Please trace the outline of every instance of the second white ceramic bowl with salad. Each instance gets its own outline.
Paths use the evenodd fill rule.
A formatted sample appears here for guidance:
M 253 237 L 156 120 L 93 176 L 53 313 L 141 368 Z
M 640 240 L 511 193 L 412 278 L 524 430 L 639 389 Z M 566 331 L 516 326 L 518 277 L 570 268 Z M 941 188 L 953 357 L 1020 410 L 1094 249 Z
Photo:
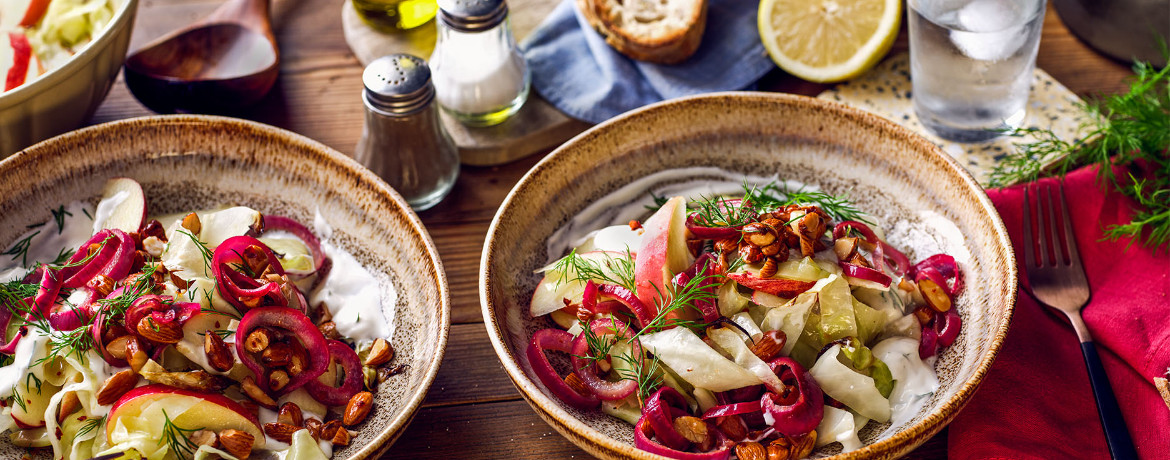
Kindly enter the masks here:
M 52 26 L 44 22 L 69 21 L 67 35 L 80 38 L 71 55 L 61 49 L 43 52 L 57 56 L 41 64 L 46 67 L 44 73 L 34 80 L 8 91 L 0 92 L 0 159 L 34 143 L 79 127 L 91 117 L 112 86 L 126 56 L 137 10 L 138 0 L 77 0 L 46 2 L 19 0 L 9 0 L 14 4 L 50 3 L 48 14 L 38 27 Z M 106 10 L 112 11 L 112 16 L 100 15 L 103 26 L 90 30 L 76 30 L 83 12 L 96 9 L 107 2 Z M 1 38 L 8 42 L 8 32 L 23 33 L 28 29 L 12 26 Z M 34 53 L 42 52 L 42 47 L 34 36 L 32 41 Z M 61 15 L 54 14 L 60 8 Z M 30 35 L 40 35 L 33 31 Z M 81 29 L 89 26 L 82 24 Z
M 649 398 L 642 396 L 642 411 L 619 419 L 594 408 L 606 389 L 616 388 L 618 358 L 594 365 L 611 376 L 607 382 L 556 382 L 572 370 L 568 352 L 570 334 L 556 331 L 534 339 L 535 332 L 558 327 L 550 316 L 533 317 L 534 290 L 543 289 L 541 269 L 565 256 L 589 231 L 614 226 L 609 239 L 620 242 L 634 219 L 647 227 L 632 233 L 665 232 L 650 215 L 663 199 L 689 189 L 692 201 L 742 193 L 744 180 L 760 186 L 774 179 L 847 198 L 870 218 L 881 236 L 915 263 L 941 253 L 954 257 L 967 285 L 953 302 L 962 320 L 961 333 L 927 365 L 937 374 L 937 386 L 885 423 L 872 422 L 847 430 L 830 429 L 845 439 L 857 432 L 858 445 L 846 450 L 840 442 L 820 442 L 812 457 L 891 458 L 904 455 L 939 432 L 969 400 L 997 354 L 1011 319 L 1016 289 L 1016 267 L 1006 230 L 980 186 L 961 166 L 923 138 L 885 119 L 838 104 L 798 96 L 756 93 L 722 93 L 668 101 L 621 115 L 574 138 L 533 167 L 511 191 L 493 220 L 481 260 L 480 296 L 489 336 L 506 371 L 533 409 L 556 430 L 589 453 L 604 458 L 666 458 L 634 447 L 637 442 L 669 454 L 660 430 L 677 432 L 690 453 L 675 458 L 726 458 L 735 452 L 710 455 L 703 445 L 710 437 L 679 423 L 682 410 L 709 418 L 711 405 L 697 390 L 672 404 L 663 396 L 660 402 L 675 408 L 656 417 L 674 422 L 674 430 L 650 420 L 640 437 L 631 425 L 636 417 L 655 417 Z M 604 299 L 617 312 L 638 302 L 622 295 L 620 275 L 607 290 L 598 288 L 594 311 L 602 311 Z M 703 375 L 700 368 L 685 368 L 668 377 L 687 394 L 701 380 L 721 386 L 720 376 Z M 661 334 L 640 343 L 669 364 Z M 742 355 L 730 352 L 695 365 L 739 365 Z M 711 351 L 696 335 L 713 335 L 699 326 L 695 334 L 678 333 L 674 340 L 694 336 L 697 355 Z M 765 415 L 750 424 L 768 444 L 767 425 L 782 430 Z M 640 251 L 629 282 L 643 298 Z M 760 412 L 766 401 L 733 407 L 720 399 L 723 409 Z M 748 310 L 754 315 L 787 307 L 777 304 L 764 311 L 755 305 L 763 288 L 757 288 Z M 615 406 L 601 406 L 611 413 L 621 413 L 641 388 Z M 805 355 L 820 364 L 833 348 L 826 344 L 820 355 Z M 841 424 L 859 421 L 834 408 Z M 575 297 L 563 311 L 586 308 L 590 300 L 575 305 Z M 617 314 L 631 323 L 653 323 L 642 318 Z M 675 362 L 687 362 L 685 350 L 674 354 Z M 664 237 L 669 268 L 671 238 Z M 578 319 L 562 315 L 559 322 L 570 324 Z M 644 252 L 659 251 L 641 240 Z M 831 284 L 828 271 L 816 276 Z M 538 341 L 544 353 L 532 353 Z M 781 405 L 780 391 L 771 399 Z M 922 355 L 935 354 L 932 344 Z M 836 270 L 836 257 L 827 270 Z M 687 290 L 677 283 L 675 293 Z M 594 344 L 583 349 L 593 354 Z M 716 416 L 709 423 L 726 421 Z

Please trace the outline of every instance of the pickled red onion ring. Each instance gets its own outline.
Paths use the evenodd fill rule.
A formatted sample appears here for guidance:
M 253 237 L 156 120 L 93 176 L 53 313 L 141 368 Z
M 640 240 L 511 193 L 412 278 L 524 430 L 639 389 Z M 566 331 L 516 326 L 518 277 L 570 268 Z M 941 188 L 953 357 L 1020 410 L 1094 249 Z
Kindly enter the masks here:
M 591 354 L 586 334 L 582 333 L 577 336 L 573 343 L 571 354 L 571 360 L 574 371 L 588 389 L 597 397 L 604 400 L 621 400 L 633 394 L 637 389 L 637 381 L 629 379 L 623 379 L 616 382 L 607 381 L 599 376 L 596 361 L 583 357 Z M 591 321 L 588 326 L 593 334 L 597 336 L 611 335 L 628 339 L 633 335 L 633 331 L 622 321 L 612 318 L 604 318 Z M 643 355 L 642 348 L 639 342 L 635 341 L 631 343 L 633 350 L 633 355 L 640 359 Z
M 526 351 L 527 357 L 538 379 L 560 400 L 573 407 L 585 410 L 594 409 L 599 406 L 600 400 L 592 395 L 583 395 L 578 393 L 566 384 L 556 372 L 549 361 L 546 352 L 550 350 L 570 353 L 572 348 L 573 335 L 565 331 L 553 328 L 536 331 Z

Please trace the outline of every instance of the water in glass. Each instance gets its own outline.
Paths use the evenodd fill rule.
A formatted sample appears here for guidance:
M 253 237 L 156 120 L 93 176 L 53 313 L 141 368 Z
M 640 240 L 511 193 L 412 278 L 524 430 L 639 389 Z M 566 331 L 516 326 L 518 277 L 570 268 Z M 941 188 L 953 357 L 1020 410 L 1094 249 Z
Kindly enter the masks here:
M 963 142 L 979 142 L 997 137 L 1005 129 L 1019 127 L 1024 119 L 1044 14 L 1044 0 L 910 0 L 909 26 L 914 108 L 921 122 L 942 138 Z

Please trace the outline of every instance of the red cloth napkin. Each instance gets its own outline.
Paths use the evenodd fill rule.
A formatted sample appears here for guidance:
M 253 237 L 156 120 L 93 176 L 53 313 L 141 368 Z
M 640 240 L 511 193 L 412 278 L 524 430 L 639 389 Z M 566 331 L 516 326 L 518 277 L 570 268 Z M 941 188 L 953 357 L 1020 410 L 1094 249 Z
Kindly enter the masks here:
M 987 191 L 1012 239 L 1019 267 L 1021 286 L 1010 330 L 996 360 L 969 404 L 952 422 L 949 429 L 949 456 L 954 459 L 1063 459 L 1110 458 L 1077 338 L 1063 314 L 1039 304 L 1030 294 L 1024 266 L 1022 238 L 1023 186 Z M 1081 312 L 1093 336 L 1139 454 L 1143 459 L 1170 458 L 1170 412 L 1154 386 L 1153 377 L 1165 377 L 1170 363 L 1170 254 L 1165 246 L 1157 251 L 1126 240 L 1112 242 L 1102 240 L 1105 227 L 1131 221 L 1132 201 L 1096 180 L 1096 166 L 1071 172 L 1063 182 L 1079 250 L 1091 290 L 1091 300 Z M 1047 178 L 1038 182 L 1055 186 L 1056 181 Z M 1036 200 L 1035 188 L 1028 193 Z

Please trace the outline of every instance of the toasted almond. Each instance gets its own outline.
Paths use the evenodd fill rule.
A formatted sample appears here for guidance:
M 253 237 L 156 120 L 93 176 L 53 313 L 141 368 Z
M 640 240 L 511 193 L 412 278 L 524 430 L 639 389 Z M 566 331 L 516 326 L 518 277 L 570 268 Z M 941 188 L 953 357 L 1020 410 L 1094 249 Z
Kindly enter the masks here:
M 60 403 L 57 419 L 59 425 L 67 416 L 68 416 L 74 413 L 81 407 L 79 398 L 74 390 L 65 393 Z
M 281 405 L 277 418 L 277 422 L 298 427 L 304 426 L 303 412 L 298 405 L 292 402 L 287 402 Z
M 199 235 L 202 229 L 201 222 L 197 214 L 193 212 L 191 212 L 184 217 L 181 222 L 181 226 L 188 230 L 194 235 Z
M 332 440 L 336 434 L 337 431 L 344 431 L 345 429 L 340 420 L 331 420 L 324 423 L 320 430 L 320 438 L 326 440 Z
M 735 445 L 735 455 L 740 460 L 767 460 L 767 451 L 764 446 L 757 442 L 743 442 Z
M 742 417 L 736 416 L 717 417 L 716 425 L 721 432 L 725 434 L 727 438 L 733 440 L 744 439 L 748 436 L 749 432 L 748 428 Z
M 328 339 L 337 340 L 341 338 L 340 333 L 336 329 L 336 324 L 332 321 L 325 321 L 318 326 L 319 331 Z
M 183 338 L 183 333 L 181 325 L 176 322 L 160 322 L 155 320 L 152 315 L 146 315 L 139 323 L 136 329 L 139 335 L 150 341 L 162 344 L 172 344 L 177 343 Z
M 709 435 L 706 423 L 702 420 L 696 417 L 690 416 L 685 416 L 674 419 L 673 424 L 676 431 L 682 436 L 693 443 L 700 444 L 706 441 Z
M 366 366 L 375 367 L 380 366 L 389 362 L 394 358 L 395 352 L 392 346 L 383 338 L 377 338 L 372 345 L 364 363 Z
M 86 286 L 96 291 L 98 298 L 104 298 L 110 294 L 114 290 L 116 281 L 108 276 L 99 273 L 86 283 Z
M 240 384 L 242 390 L 250 398 L 262 406 L 275 410 L 277 407 L 276 402 L 263 390 L 257 385 L 251 376 L 247 376 Z
M 244 431 L 228 429 L 219 432 L 218 437 L 220 443 L 225 451 L 241 460 L 246 460 L 250 455 L 255 440 L 252 435 Z
M 131 370 L 124 370 L 112 375 L 102 386 L 98 392 L 97 397 L 97 401 L 99 405 L 111 405 L 129 391 L 134 388 L 138 380 L 138 376 Z
M 336 446 L 345 446 L 349 444 L 352 437 L 348 430 L 343 427 L 336 431 L 332 439 L 332 443 Z
M 273 370 L 269 375 L 269 387 L 274 391 L 280 391 L 290 382 L 290 378 L 287 372 L 281 369 Z
M 286 443 L 291 443 L 291 436 L 301 428 L 294 426 L 277 422 L 279 423 L 265 423 L 263 427 L 265 434 L 275 440 Z
M 311 417 L 304 420 L 303 426 L 305 427 L 316 440 L 320 440 L 321 436 L 321 432 L 323 424 L 320 420 Z
M 356 394 L 350 399 L 346 407 L 343 418 L 343 425 L 352 426 L 359 424 L 365 420 L 371 410 L 373 403 L 373 398 L 370 392 L 363 391 Z
M 753 354 L 765 362 L 770 361 L 780 354 L 786 342 L 786 337 L 783 331 L 768 331 L 755 341 L 750 348 Z
M 248 334 L 245 340 L 245 350 L 251 353 L 259 353 L 267 349 L 272 341 L 271 332 L 264 328 L 257 328 Z
M 149 372 L 144 370 L 139 373 L 149 381 L 183 389 L 198 391 L 218 391 L 227 387 L 229 381 L 222 377 L 212 375 L 207 372 L 202 370 L 170 372 Z
M 291 359 L 292 353 L 291 348 L 287 343 L 271 343 L 261 354 L 261 360 L 267 367 L 283 367 L 288 365 Z
M 228 372 L 233 366 L 235 361 L 233 356 L 222 337 L 213 331 L 207 330 L 204 335 L 204 346 L 209 365 L 214 369 L 221 372 Z
M 125 358 L 133 371 L 140 372 L 143 367 L 149 358 L 138 338 L 132 336 L 126 341 Z
M 124 335 L 109 342 L 106 346 L 106 351 L 115 358 L 120 359 L 126 359 L 127 355 L 127 343 L 134 337 L 130 335 Z
M 1157 377 L 1153 379 L 1156 387 L 1168 408 L 1170 408 L 1170 382 L 1165 378 Z

